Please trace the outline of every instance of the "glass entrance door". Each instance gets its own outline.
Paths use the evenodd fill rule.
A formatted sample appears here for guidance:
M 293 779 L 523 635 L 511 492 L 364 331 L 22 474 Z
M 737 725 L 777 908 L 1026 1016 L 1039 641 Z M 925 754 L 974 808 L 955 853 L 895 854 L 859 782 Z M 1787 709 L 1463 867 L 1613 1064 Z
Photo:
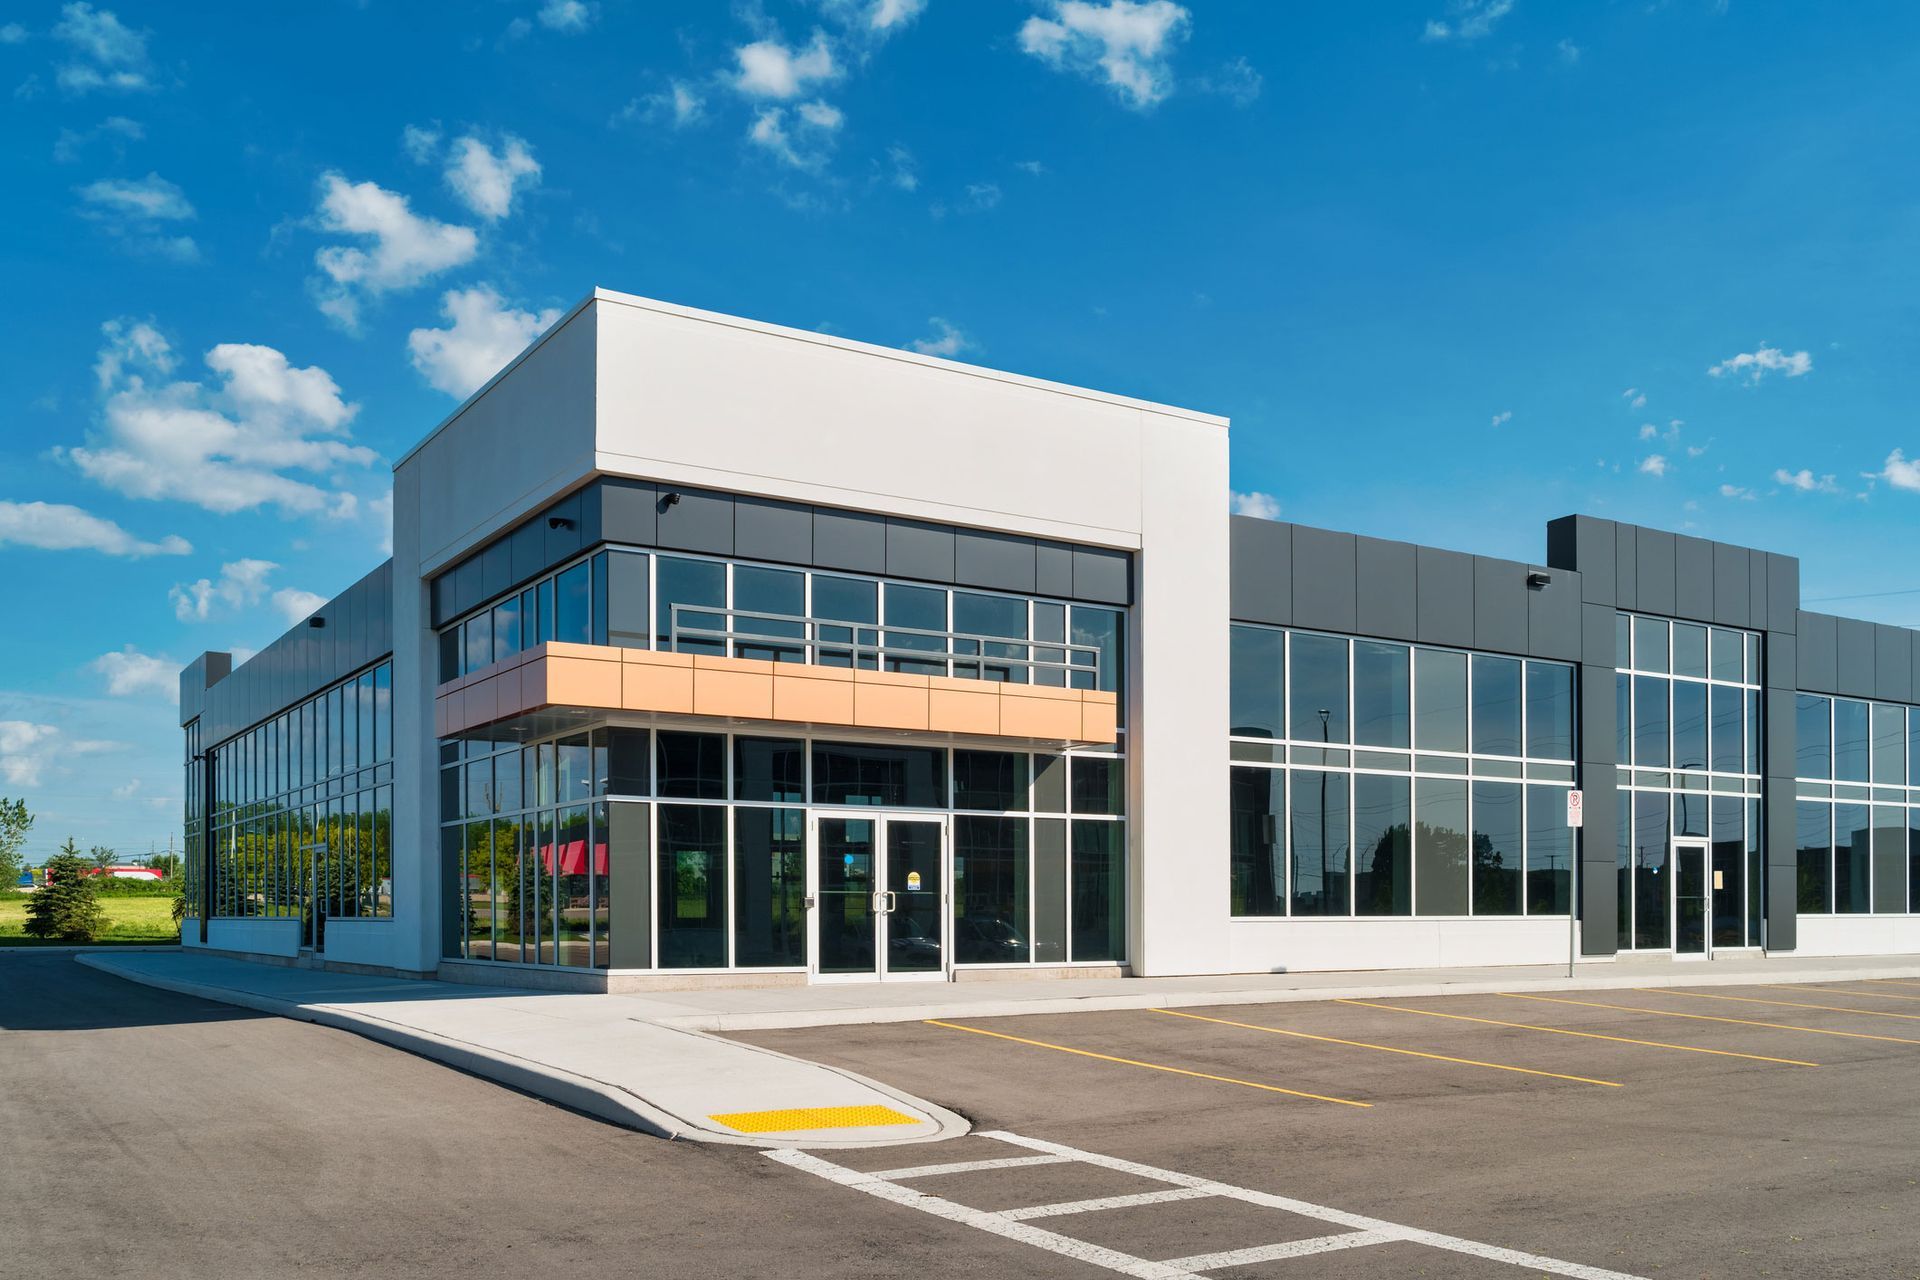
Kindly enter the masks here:
M 814 971 L 818 978 L 872 979 L 944 976 L 947 958 L 945 840 L 944 820 L 873 815 L 820 814 L 814 821 L 815 930 Z
M 1706 846 L 1681 844 L 1675 846 L 1674 909 L 1676 955 L 1706 956 L 1709 951 L 1709 923 L 1708 858 Z

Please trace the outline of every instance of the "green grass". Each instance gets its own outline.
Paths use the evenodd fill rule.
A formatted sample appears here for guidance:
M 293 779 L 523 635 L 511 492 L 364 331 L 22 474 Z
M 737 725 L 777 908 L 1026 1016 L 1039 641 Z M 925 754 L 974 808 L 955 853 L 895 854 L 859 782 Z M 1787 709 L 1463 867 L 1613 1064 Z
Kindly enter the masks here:
M 108 925 L 95 941 L 102 944 L 150 944 L 176 942 L 178 935 L 171 918 L 171 897 L 104 897 L 99 900 Z M 26 900 L 0 900 L 0 947 L 17 946 L 62 945 L 58 940 L 42 940 L 25 934 Z

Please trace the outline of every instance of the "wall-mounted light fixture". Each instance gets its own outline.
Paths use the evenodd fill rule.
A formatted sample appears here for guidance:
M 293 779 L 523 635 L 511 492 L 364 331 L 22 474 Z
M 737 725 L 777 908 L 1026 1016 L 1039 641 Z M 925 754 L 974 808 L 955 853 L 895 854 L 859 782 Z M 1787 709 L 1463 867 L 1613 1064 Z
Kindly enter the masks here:
M 308 618 L 307 623 L 308 627 L 314 629 L 323 629 L 326 625 L 326 619 L 322 616 L 316 614 Z
M 1535 571 L 1527 574 L 1527 584 L 1529 588 L 1537 589 L 1542 588 L 1550 584 L 1552 580 L 1550 573 Z
M 574 521 L 570 518 L 559 516 L 548 517 L 548 527 L 553 530 L 570 529 L 574 528 Z
M 682 501 L 682 495 L 678 492 L 669 492 L 663 499 L 663 506 L 670 507 L 677 505 Z

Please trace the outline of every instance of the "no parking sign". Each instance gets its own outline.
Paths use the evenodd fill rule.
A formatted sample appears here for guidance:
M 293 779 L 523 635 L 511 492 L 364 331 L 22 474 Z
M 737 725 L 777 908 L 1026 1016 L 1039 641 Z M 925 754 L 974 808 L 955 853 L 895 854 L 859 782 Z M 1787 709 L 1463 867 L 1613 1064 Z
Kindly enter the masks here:
M 1583 828 L 1583 792 L 1577 789 L 1568 791 L 1566 805 L 1566 825 L 1571 828 Z

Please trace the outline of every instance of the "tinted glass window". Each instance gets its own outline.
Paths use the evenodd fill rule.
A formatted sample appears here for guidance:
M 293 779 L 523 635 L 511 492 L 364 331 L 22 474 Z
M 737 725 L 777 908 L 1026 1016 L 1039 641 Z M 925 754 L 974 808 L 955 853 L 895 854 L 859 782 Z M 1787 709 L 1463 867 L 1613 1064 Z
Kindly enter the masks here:
M 1616 667 L 1625 669 L 1631 667 L 1631 620 L 1628 615 L 1616 612 L 1615 624 Z
M 1522 832 L 1522 788 L 1519 783 L 1475 782 L 1472 787 L 1473 815 L 1472 856 L 1473 910 L 1476 915 L 1518 915 L 1522 910 L 1523 837 Z
M 1871 830 L 1868 806 L 1855 804 L 1834 804 L 1834 867 L 1833 874 L 1834 912 L 1839 913 L 1864 913 L 1870 911 Z
M 1747 689 L 1744 693 L 1746 712 L 1746 745 L 1745 764 L 1747 773 L 1757 775 L 1761 772 L 1760 757 L 1760 744 L 1763 737 L 1763 722 L 1761 716 L 1761 705 L 1759 692 Z
M 1707 765 L 1707 686 L 1697 682 L 1675 680 L 1673 684 L 1673 767 L 1687 769 L 1704 769 Z
M 1467 751 L 1467 659 L 1463 653 L 1421 649 L 1415 653 L 1416 681 L 1416 745 L 1420 750 L 1462 752 Z
M 1707 674 L 1707 629 L 1701 626 L 1683 623 L 1674 623 L 1672 628 L 1673 662 L 1673 673 L 1677 675 L 1705 678 Z
M 1668 763 L 1668 681 L 1659 677 L 1635 676 L 1634 681 L 1634 764 L 1644 767 L 1666 767 Z
M 1636 946 L 1642 948 L 1662 948 L 1668 945 L 1670 917 L 1669 913 L 1668 862 L 1670 840 L 1668 792 L 1633 792 L 1634 884 L 1634 937 Z M 1697 797 L 1704 805 L 1705 797 Z
M 849 744 L 816 744 L 813 753 L 813 790 L 815 803 L 831 805 L 865 805 L 946 808 L 946 751 L 938 748 L 868 746 Z
M 1026 600 L 956 591 L 953 597 L 953 631 L 974 636 L 1006 637 L 1013 640 L 1025 640 L 1028 628 L 1028 606 Z M 994 658 L 1024 661 L 1028 655 L 1027 645 L 1021 644 L 997 643 L 991 640 L 955 640 L 955 654 L 983 654 L 985 662 L 956 664 L 955 675 L 998 681 L 1028 683 L 1027 667 L 1009 662 L 994 663 Z
M 836 620 L 848 623 L 872 623 L 878 620 L 878 584 L 871 580 L 845 578 L 816 574 L 812 581 L 812 615 L 818 619 Z M 825 644 L 847 644 L 847 649 L 822 648 L 814 660 L 820 665 L 846 667 L 854 665 L 854 644 L 866 651 L 857 664 L 862 668 L 873 669 L 876 663 L 871 651 L 879 642 L 877 630 L 854 626 L 822 626 L 817 627 L 816 638 Z
M 1419 778 L 1415 780 L 1414 852 L 1417 878 L 1416 909 L 1422 915 L 1466 915 L 1469 901 L 1467 784 L 1464 780 Z
M 656 886 L 659 962 L 662 967 L 713 968 L 727 964 L 726 875 L 725 839 L 727 810 L 717 806 L 660 805 L 658 809 L 660 827 Z
M 742 967 L 797 966 L 806 964 L 806 811 L 799 809 L 744 808 L 734 810 L 735 964 Z
M 1115 758 L 1098 756 L 1073 756 L 1071 760 L 1071 808 L 1074 813 L 1117 815 L 1122 813 L 1124 766 Z
M 1903 707 L 1876 703 L 1872 709 L 1873 754 L 1872 767 L 1873 780 L 1876 784 L 1903 786 L 1906 775 L 1906 713 Z
M 1020 819 L 962 816 L 954 819 L 954 955 L 958 963 L 1024 963 L 1030 960 L 1027 823 Z
M 1273 769 L 1235 768 L 1230 771 L 1231 913 L 1235 916 L 1277 916 L 1285 913 L 1285 877 L 1283 825 L 1286 813 L 1286 770 Z
M 608 770 L 606 793 L 612 795 L 647 795 L 649 788 L 649 733 L 647 729 L 625 728 L 608 729 Z M 526 754 L 531 758 L 532 753 L 530 749 Z
M 498 661 L 519 652 L 521 648 L 519 597 L 513 596 L 492 609 L 493 645 L 493 660 Z
M 1631 682 L 1634 677 L 1624 674 L 1616 674 L 1616 763 L 1626 765 L 1631 763 Z
M 1357 773 L 1354 778 L 1354 912 L 1359 915 L 1409 915 L 1412 909 L 1411 796 L 1408 778 Z
M 1294 633 L 1291 645 L 1290 736 L 1298 741 L 1346 743 L 1349 739 L 1347 642 L 1340 638 Z
M 1292 854 L 1291 910 L 1294 915 L 1348 915 L 1350 774 L 1315 771 L 1293 771 L 1289 829 Z
M 1512 756 L 1520 756 L 1522 736 L 1521 664 L 1519 660 L 1475 655 L 1472 660 L 1473 750 L 1478 753 Z
M 492 646 L 492 621 L 490 612 L 483 612 L 466 621 L 462 628 L 465 650 L 464 670 L 471 671 L 487 666 L 493 661 Z
M 1354 645 L 1354 696 L 1355 742 L 1362 745 L 1405 748 L 1410 743 L 1410 687 L 1409 654 L 1405 646 L 1357 640 Z
M 1869 733 L 1868 728 L 1868 704 L 1861 702 L 1837 698 L 1834 703 L 1834 776 L 1836 780 L 1864 782 L 1868 780 Z
M 725 735 L 660 731 L 656 736 L 657 746 L 658 789 L 661 796 L 706 799 L 724 799 L 726 794 Z
M 1568 760 L 1573 759 L 1573 668 L 1552 663 L 1528 662 L 1526 674 L 1527 755 L 1538 758 Z
M 1566 825 L 1567 792 L 1561 788 L 1530 786 L 1527 790 L 1527 820 L 1526 877 L 1527 909 L 1530 914 L 1566 914 L 1570 910 L 1572 869 L 1572 829 Z
M 1711 769 L 1723 772 L 1739 772 L 1743 769 L 1744 755 L 1741 722 L 1745 694 L 1741 689 L 1716 685 L 1711 688 Z
M 803 803 L 805 798 L 804 785 L 805 749 L 800 740 L 736 737 L 734 741 L 734 798 L 743 801 Z
M 1738 682 L 1743 679 L 1743 636 L 1738 632 L 1715 629 L 1711 637 L 1711 673 L 1714 679 Z
M 555 744 L 556 750 L 558 799 L 562 804 L 590 799 L 595 792 L 596 777 L 590 740 L 585 733 L 561 739 Z
M 1826 779 L 1832 777 L 1830 711 L 1831 703 L 1828 698 L 1800 693 L 1796 698 L 1796 777 Z
M 945 633 L 947 629 L 947 592 L 937 589 L 889 583 L 884 588 L 885 618 L 890 627 L 884 634 L 885 646 L 892 651 L 946 653 L 948 642 L 943 634 L 922 634 L 926 632 Z M 946 674 L 947 667 L 944 661 L 922 661 L 904 657 L 895 652 L 887 659 L 887 669 L 918 674 Z
M 1117 961 L 1125 959 L 1125 891 L 1126 869 L 1122 823 L 1078 820 L 1071 823 L 1070 885 L 1072 932 L 1070 958 L 1074 961 L 1107 960 Z
M 955 750 L 953 763 L 955 784 L 954 808 L 999 811 L 1018 811 L 1027 809 L 1028 757 L 1024 754 L 1006 752 Z
M 1239 737 L 1284 738 L 1284 632 L 1245 626 L 1233 626 L 1230 639 L 1230 732 Z
M 591 594 L 589 564 L 582 562 L 559 574 L 555 580 L 555 612 L 553 640 L 566 643 L 590 643 L 592 638 L 590 599 Z
M 1832 805 L 1802 801 L 1796 804 L 1797 894 L 1798 911 L 1822 914 L 1831 912 L 1831 865 L 1832 861 L 1831 832 Z
M 1643 671 L 1664 672 L 1668 670 L 1668 627 L 1665 620 L 1637 616 L 1633 619 L 1634 639 L 1634 669 Z
M 805 575 L 799 572 L 741 565 L 734 568 L 734 609 L 752 614 L 777 616 L 734 616 L 733 626 L 736 636 L 734 656 L 750 659 L 787 662 L 805 662 L 805 647 L 797 642 L 805 638 L 805 622 L 784 620 L 805 616 Z
M 1072 644 L 1094 647 L 1098 652 L 1098 689 L 1106 691 L 1117 691 L 1124 676 L 1124 654 L 1119 612 L 1077 605 L 1071 609 Z M 1075 687 L 1088 688 L 1097 687 L 1092 672 L 1075 672 L 1071 681 Z M 1074 659 L 1076 664 L 1086 663 L 1088 657 L 1080 656 Z M 1124 701 L 1120 709 L 1124 716 Z
M 649 615 L 650 601 L 648 556 L 614 551 L 610 555 L 606 570 L 606 595 L 604 607 L 608 643 L 616 647 L 649 648 Z
M 685 635 L 686 631 L 724 632 L 728 622 L 722 614 L 701 611 L 726 607 L 726 566 L 720 563 L 662 556 L 657 559 L 658 597 L 655 619 L 659 646 L 683 652 L 725 655 L 725 640 Z M 683 633 L 676 644 L 674 638 L 676 624 Z
M 593 605 L 592 632 L 592 643 L 596 645 L 608 645 L 608 630 L 609 616 L 607 606 L 608 598 L 607 565 L 608 553 L 603 551 L 591 557 L 591 594 Z
M 459 626 L 454 626 L 441 631 L 438 636 L 439 653 L 438 672 L 440 682 L 444 683 L 453 680 L 462 674 L 461 663 L 461 636 Z

